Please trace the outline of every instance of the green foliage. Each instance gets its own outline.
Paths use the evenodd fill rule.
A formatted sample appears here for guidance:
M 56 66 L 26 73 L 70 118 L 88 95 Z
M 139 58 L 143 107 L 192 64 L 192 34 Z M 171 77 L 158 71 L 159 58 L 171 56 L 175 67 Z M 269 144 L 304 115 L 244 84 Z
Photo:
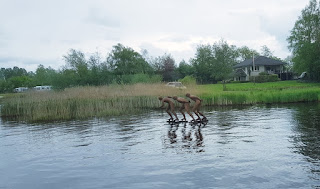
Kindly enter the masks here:
M 0 79 L 7 80 L 11 78 L 11 77 L 22 76 L 26 76 L 28 75 L 27 71 L 23 68 L 20 68 L 16 66 L 12 67 L 14 68 L 1 68 L 0 73 Z
M 274 82 L 279 81 L 278 75 L 276 74 L 272 74 L 270 75 L 266 74 L 262 74 L 258 76 L 250 76 L 250 81 L 253 82 L 261 83 L 268 82 Z
M 53 80 L 57 74 L 55 70 L 50 67 L 46 68 L 42 65 L 40 64 L 37 69 L 35 73 L 34 80 L 34 85 L 52 85 L 52 84 L 54 81 Z
M 9 85 L 13 86 L 11 87 L 14 88 L 20 87 L 24 86 L 29 87 L 32 85 L 32 79 L 26 76 L 14 76 L 16 77 L 11 77 L 8 81 Z
M 180 63 L 178 69 L 177 67 L 177 71 L 179 78 L 183 78 L 187 76 L 191 76 L 195 74 L 195 70 L 193 66 L 187 63 L 183 60 Z
M 150 77 L 150 83 L 160 83 L 163 79 L 164 78 L 160 75 L 156 74 L 152 75 Z
M 256 50 L 250 49 L 246 46 L 241 46 L 243 47 L 238 48 L 239 57 L 240 61 L 244 61 L 244 60 L 252 58 L 253 55 L 257 57 L 257 56 L 261 56 L 260 55 Z
M 113 84 L 128 84 L 145 83 L 157 83 L 162 81 L 162 77 L 159 75 L 151 75 L 145 74 L 139 73 L 141 74 L 134 74 L 122 75 L 118 75 L 114 76 L 113 80 Z
M 24 68 L 20 68 L 15 66 L 16 67 L 10 68 L 1 68 L 0 73 L 0 93 L 9 92 L 11 92 L 15 89 L 13 88 L 22 87 L 29 87 L 33 85 L 33 82 L 32 73 L 28 73 Z
M 294 70 L 300 73 L 307 71 L 311 80 L 320 81 L 320 20 L 320 2 L 317 2 L 317 0 L 310 0 L 309 5 L 304 8 L 301 13 L 292 30 L 291 31 L 290 35 L 287 39 L 289 43 L 289 48 L 293 53 L 293 57 L 292 61 L 295 62 L 293 66 Z
M 239 56 L 239 53 L 235 46 L 229 45 L 224 41 L 222 40 L 217 43 L 214 43 L 212 46 L 208 45 L 202 45 L 197 48 L 196 56 L 192 61 L 195 69 L 195 73 L 197 80 L 201 83 L 215 83 L 220 80 L 226 80 L 233 71 L 233 67 L 236 63 Z
M 270 75 L 266 72 L 260 72 L 259 75 L 261 76 L 266 75 Z
M 114 46 L 112 50 L 107 59 L 107 62 L 111 70 L 117 75 L 137 74 L 140 73 L 149 73 L 153 72 L 151 67 L 140 54 L 136 52 L 132 49 L 128 47 L 125 47 L 121 44 L 116 44 L 118 45 Z
M 195 85 L 196 83 L 196 79 L 194 77 L 190 76 L 186 76 L 182 79 L 178 80 L 180 82 L 184 85 Z
M 152 68 L 153 68 L 156 74 L 160 74 L 162 77 L 164 82 L 165 81 L 174 81 L 178 79 L 178 75 L 176 72 L 177 67 L 176 69 L 175 61 L 172 56 L 171 54 L 165 54 L 162 56 L 157 57 L 152 60 L 151 61 Z
M 130 82 L 131 84 L 142 83 L 149 83 L 156 82 L 160 82 L 161 80 L 159 81 L 158 79 L 160 78 L 156 79 L 155 76 L 152 80 L 151 77 L 147 74 L 135 74 L 135 76 L 134 74 L 131 82 Z

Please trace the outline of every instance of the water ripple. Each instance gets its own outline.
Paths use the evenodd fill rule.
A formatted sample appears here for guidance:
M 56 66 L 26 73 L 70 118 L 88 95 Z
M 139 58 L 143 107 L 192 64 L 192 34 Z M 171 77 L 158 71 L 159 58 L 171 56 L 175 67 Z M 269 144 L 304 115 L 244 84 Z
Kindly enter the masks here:
M 79 120 L 41 124 L 29 124 L 13 121 L 0 121 L 0 188 L 134 188 L 313 188 L 319 187 L 320 173 L 320 106 L 316 104 L 292 104 L 294 105 L 215 108 L 208 108 L 204 110 L 209 120 L 208 124 L 181 124 L 171 125 L 166 122 L 167 116 L 165 112 L 154 111 L 144 114 L 106 119 Z

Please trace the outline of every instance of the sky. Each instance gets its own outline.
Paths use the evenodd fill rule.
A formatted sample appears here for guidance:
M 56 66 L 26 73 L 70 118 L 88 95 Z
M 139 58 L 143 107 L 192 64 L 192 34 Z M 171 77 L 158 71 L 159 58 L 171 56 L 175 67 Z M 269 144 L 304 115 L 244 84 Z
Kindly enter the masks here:
M 103 59 L 107 57 L 113 47 L 119 43 L 140 53 L 146 48 L 150 57 L 158 57 L 170 53 L 178 65 L 181 60 L 187 61 L 195 56 L 197 46 L 201 44 L 213 44 L 223 39 L 230 45 L 234 45 L 238 47 L 246 46 L 259 52 L 264 44 L 278 57 L 283 59 L 290 55 L 286 39 L 302 11 L 308 4 L 310 0 L 166 0 L 27 0 L 0 0 L 0 67 L 8 68 L 16 66 L 24 68 L 28 71 L 35 71 L 39 64 L 59 70 L 65 64 L 63 57 L 71 49 L 80 50 L 88 57 L 98 52 Z

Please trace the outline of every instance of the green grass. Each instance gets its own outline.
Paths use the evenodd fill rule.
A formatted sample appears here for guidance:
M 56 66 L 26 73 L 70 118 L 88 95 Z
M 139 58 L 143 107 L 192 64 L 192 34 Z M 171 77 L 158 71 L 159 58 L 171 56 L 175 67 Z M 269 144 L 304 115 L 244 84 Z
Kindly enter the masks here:
M 201 96 L 204 100 L 204 105 L 236 105 L 266 103 L 283 103 L 298 102 L 319 101 L 320 97 L 320 83 L 302 83 L 295 81 L 282 81 L 280 82 L 258 83 L 231 83 L 226 85 L 226 90 L 224 91 L 222 90 L 223 88 L 222 84 L 210 85 L 204 85 L 199 87 L 202 92 Z
M 1 105 L 1 117 L 17 117 L 20 119 L 30 121 L 47 121 L 58 120 L 79 119 L 91 117 L 97 117 L 121 115 L 150 109 L 154 109 L 161 106 L 157 96 L 180 96 L 185 97 L 186 92 L 199 96 L 203 101 L 203 105 L 207 106 L 218 105 L 247 105 L 258 104 L 302 102 L 316 101 L 320 101 L 320 83 L 302 83 L 295 81 L 280 81 L 282 82 L 259 83 L 230 83 L 226 85 L 226 90 L 223 90 L 223 84 L 197 85 L 187 86 L 187 89 L 180 89 L 165 87 L 163 83 L 153 84 L 118 85 L 98 87 L 82 87 L 72 88 L 57 92 L 35 92 L 19 94 L 10 94 L 0 95 L 5 97 L 0 100 Z

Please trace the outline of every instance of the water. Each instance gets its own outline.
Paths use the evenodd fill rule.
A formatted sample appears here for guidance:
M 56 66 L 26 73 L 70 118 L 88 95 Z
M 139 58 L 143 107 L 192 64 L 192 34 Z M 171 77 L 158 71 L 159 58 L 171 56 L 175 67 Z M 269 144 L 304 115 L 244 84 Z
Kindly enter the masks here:
M 35 189 L 40 188 L 177 188 L 320 188 L 320 104 L 292 104 L 277 106 L 259 106 L 236 108 L 229 107 L 205 109 L 204 113 L 208 116 L 209 121 L 207 125 L 192 125 L 188 124 L 170 125 L 166 123 L 167 116 L 165 112 L 157 111 L 125 117 L 120 117 L 109 119 L 94 119 L 82 121 L 72 121 L 52 123 L 30 124 L 13 121 L 1 120 L 0 125 L 0 189 L 9 188 Z

